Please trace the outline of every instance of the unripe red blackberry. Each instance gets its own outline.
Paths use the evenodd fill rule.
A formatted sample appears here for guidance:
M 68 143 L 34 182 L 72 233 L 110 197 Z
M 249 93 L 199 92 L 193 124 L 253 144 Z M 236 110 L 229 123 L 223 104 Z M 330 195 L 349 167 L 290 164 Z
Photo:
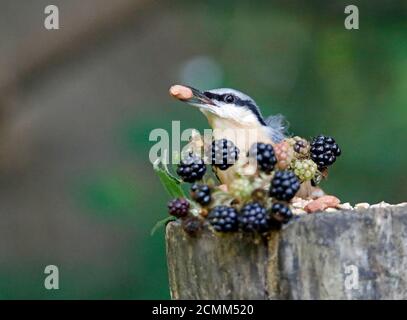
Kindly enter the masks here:
M 192 154 L 190 154 L 180 162 L 177 169 L 177 173 L 182 179 L 185 182 L 193 183 L 202 179 L 206 172 L 206 166 L 203 160 L 199 156 Z
M 279 203 L 275 203 L 272 205 L 271 212 L 271 217 L 278 222 L 282 223 L 286 223 L 291 219 L 293 215 L 290 209 L 287 204 Z
M 311 152 L 311 158 L 318 166 L 318 170 L 322 170 L 333 164 L 335 162 L 337 157 L 341 155 L 341 151 L 338 145 L 332 137 L 321 135 L 319 135 L 312 140 L 310 154 Z
M 254 202 L 255 203 L 250 203 L 246 205 L 241 209 L 239 217 L 239 223 L 242 230 L 248 232 L 256 232 L 263 233 L 269 231 L 271 227 L 271 220 L 269 215 L 264 207 L 258 203 Z
M 226 139 L 217 140 L 213 141 L 211 149 L 211 164 L 222 171 L 226 170 L 230 167 L 235 164 L 238 159 L 240 151 L 234 144 L 232 141 Z
M 251 147 L 249 152 L 249 156 L 252 157 L 256 158 L 257 163 L 260 171 L 262 171 L 266 173 L 270 173 L 274 168 L 277 162 L 273 147 L 271 144 L 260 143 L 256 143 Z
M 174 216 L 178 218 L 182 218 L 187 216 L 189 212 L 190 205 L 188 201 L 186 199 L 182 198 L 178 198 L 172 200 L 168 202 L 168 206 L 169 214 Z
M 294 157 L 294 150 L 293 148 L 288 141 L 283 141 L 273 146 L 274 147 L 274 151 L 277 159 L 277 166 L 280 170 L 284 170 L 288 168 L 290 164 Z
M 282 201 L 288 201 L 293 198 L 300 188 L 300 182 L 296 175 L 291 171 L 277 171 L 272 179 L 270 188 L 269 193 L 270 196 Z
M 203 206 L 205 206 L 209 205 L 212 199 L 211 196 L 211 190 L 209 186 L 207 185 L 193 184 L 191 188 L 191 195 L 192 199 L 198 203 Z
M 238 216 L 237 212 L 233 207 L 223 206 L 218 206 L 213 208 L 209 214 L 207 218 L 209 222 L 217 232 L 232 232 L 238 230 Z

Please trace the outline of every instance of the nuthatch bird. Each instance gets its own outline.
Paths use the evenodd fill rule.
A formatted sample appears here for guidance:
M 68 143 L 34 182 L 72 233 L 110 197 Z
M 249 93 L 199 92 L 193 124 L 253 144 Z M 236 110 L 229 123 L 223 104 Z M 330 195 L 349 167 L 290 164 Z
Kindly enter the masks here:
M 240 149 L 240 157 L 245 157 L 250 147 L 255 143 L 260 142 L 274 144 L 278 143 L 285 138 L 286 125 L 283 116 L 279 115 L 263 118 L 260 110 L 256 103 L 252 98 L 241 92 L 233 89 L 223 88 L 205 91 L 201 91 L 191 87 L 179 85 L 173 85 L 169 91 L 172 96 L 197 108 L 207 117 L 209 123 L 213 130 L 213 136 L 216 140 L 225 138 L 233 142 Z M 221 182 L 228 185 L 232 182 L 235 177 L 234 166 L 223 172 L 217 171 L 216 173 Z

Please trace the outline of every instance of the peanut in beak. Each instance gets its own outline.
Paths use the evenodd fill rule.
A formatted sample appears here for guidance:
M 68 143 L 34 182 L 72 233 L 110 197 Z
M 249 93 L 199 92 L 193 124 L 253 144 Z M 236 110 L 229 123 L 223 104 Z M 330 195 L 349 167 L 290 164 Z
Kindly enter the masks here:
M 173 85 L 169 90 L 169 94 L 173 97 L 180 100 L 187 100 L 192 98 L 193 97 L 193 93 L 191 89 L 187 87 L 180 85 Z

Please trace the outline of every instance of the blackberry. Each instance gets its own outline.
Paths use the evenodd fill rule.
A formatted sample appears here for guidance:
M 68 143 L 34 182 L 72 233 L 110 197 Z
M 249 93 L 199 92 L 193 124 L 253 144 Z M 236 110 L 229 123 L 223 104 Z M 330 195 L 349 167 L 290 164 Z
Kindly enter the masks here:
M 209 186 L 207 185 L 193 184 L 191 188 L 191 195 L 192 199 L 198 203 L 203 206 L 205 206 L 209 205 L 212 199 L 211 196 L 211 190 Z
M 277 161 L 272 144 L 259 143 L 255 143 L 251 148 L 249 152 L 249 156 L 254 157 L 256 158 L 258 166 L 259 166 L 259 170 L 264 172 L 269 173 L 273 170 L 277 162 Z
M 307 159 L 305 160 L 295 160 L 292 166 L 292 170 L 293 168 L 295 175 L 302 181 L 314 180 L 317 170 L 317 166 L 314 161 L 310 160 L 311 159 Z
M 190 236 L 195 237 L 201 229 L 203 224 L 202 223 L 201 219 L 200 219 L 196 217 L 189 217 L 191 218 L 184 219 L 182 222 L 182 227 L 184 231 L 190 235 Z
M 272 179 L 270 188 L 269 192 L 270 196 L 282 201 L 288 201 L 292 199 L 300 188 L 300 182 L 296 175 L 291 171 L 277 171 Z
M 238 158 L 240 151 L 234 144 L 232 141 L 225 139 L 217 140 L 212 142 L 211 155 L 211 164 L 216 167 L 223 171 L 226 170 L 234 164 L 235 164 Z
M 250 198 L 251 195 L 253 191 L 253 186 L 251 182 L 248 179 L 244 178 L 238 178 L 233 181 L 233 182 L 229 187 L 229 193 L 234 197 L 238 199 L 245 199 Z
M 271 227 L 271 221 L 270 217 L 267 212 L 267 211 L 263 206 L 256 202 L 250 203 L 244 206 L 241 210 L 239 218 L 239 224 L 243 231 L 250 232 L 256 232 L 263 233 L 269 231 Z
M 177 169 L 177 174 L 181 177 L 184 182 L 192 183 L 202 179 L 206 172 L 206 167 L 203 160 L 198 156 L 193 154 L 189 154 L 185 159 L 180 162 Z
M 221 232 L 230 232 L 238 230 L 238 216 L 237 212 L 234 208 L 226 206 L 218 206 L 213 208 L 209 214 L 207 218 L 216 231 Z
M 312 140 L 310 154 L 311 152 L 311 158 L 318 166 L 318 170 L 322 170 L 333 164 L 336 160 L 337 157 L 341 155 L 341 151 L 338 145 L 332 137 L 321 135 L 319 135 Z
M 280 223 L 287 223 L 293 216 L 293 215 L 288 205 L 281 203 L 275 203 L 272 205 L 271 212 L 271 217 L 276 221 Z
M 294 150 L 292 146 L 288 141 L 283 141 L 273 146 L 274 147 L 274 151 L 277 159 L 277 166 L 280 170 L 284 170 L 288 168 L 290 164 L 294 157 Z
M 294 150 L 299 156 L 306 157 L 309 155 L 310 147 L 310 145 L 308 141 L 300 137 L 297 136 L 293 138 L 294 142 L 293 148 Z
M 178 199 L 174 199 L 169 202 L 168 201 L 168 206 L 169 214 L 174 216 L 178 218 L 182 218 L 187 216 L 189 212 L 190 205 L 188 201 L 186 199 L 182 198 L 176 198 Z

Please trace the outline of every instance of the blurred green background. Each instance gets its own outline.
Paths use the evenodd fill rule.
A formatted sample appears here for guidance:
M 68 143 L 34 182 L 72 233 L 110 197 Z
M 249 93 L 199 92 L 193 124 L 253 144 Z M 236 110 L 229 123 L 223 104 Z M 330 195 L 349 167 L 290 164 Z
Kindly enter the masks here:
M 407 202 L 406 140 L 407 126 L 407 3 L 403 1 L 353 1 L 360 11 L 360 29 L 349 31 L 344 28 L 344 7 L 350 3 L 343 1 L 153 1 L 119 0 L 53 1 L 60 9 L 61 30 L 47 31 L 43 27 L 45 1 L 0 0 L 0 128 L 2 135 L 0 146 L 0 298 L 77 299 L 169 299 L 163 228 L 152 237 L 150 232 L 155 222 L 165 217 L 167 198 L 148 160 L 149 150 L 154 143 L 149 141 L 149 133 L 156 128 L 171 129 L 171 120 L 180 120 L 182 128 L 207 129 L 206 120 L 197 111 L 171 99 L 166 92 L 171 84 L 184 83 L 203 89 L 230 87 L 246 92 L 256 100 L 265 115 L 281 113 L 288 118 L 291 132 L 307 138 L 323 133 L 334 136 L 342 148 L 343 154 L 322 186 L 328 192 L 336 195 L 344 202 Z M 60 289 L 52 292 L 44 289 L 44 267 L 49 264 L 58 265 L 60 273 Z

